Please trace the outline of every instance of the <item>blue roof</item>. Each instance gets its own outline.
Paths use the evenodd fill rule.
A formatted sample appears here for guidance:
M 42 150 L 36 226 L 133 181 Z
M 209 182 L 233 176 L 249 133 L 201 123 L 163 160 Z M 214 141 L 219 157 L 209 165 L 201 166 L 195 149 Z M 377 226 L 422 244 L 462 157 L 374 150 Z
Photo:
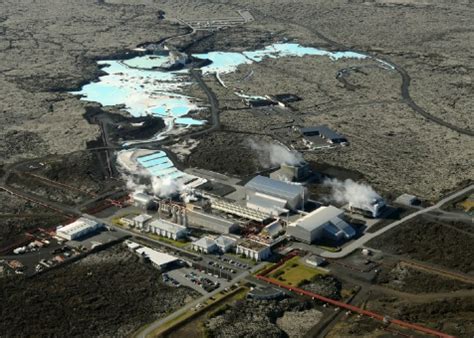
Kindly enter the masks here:
M 304 187 L 301 185 L 293 184 L 277 180 L 272 179 L 264 176 L 256 176 L 245 185 L 246 189 L 250 189 L 273 196 L 280 197 L 286 199 L 292 199 L 299 196 L 303 196 L 304 192 Z

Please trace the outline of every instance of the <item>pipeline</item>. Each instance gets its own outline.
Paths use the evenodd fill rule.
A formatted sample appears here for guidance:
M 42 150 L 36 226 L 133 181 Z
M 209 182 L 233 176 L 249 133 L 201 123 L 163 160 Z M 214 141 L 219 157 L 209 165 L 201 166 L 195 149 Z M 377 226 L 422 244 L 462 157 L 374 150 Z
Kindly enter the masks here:
M 96 194 L 92 192 L 88 192 L 72 186 L 62 183 L 54 181 L 51 180 L 45 177 L 40 176 L 35 174 L 29 173 L 25 173 L 23 174 L 28 175 L 43 181 L 50 183 L 50 184 L 76 191 L 81 193 L 84 194 L 94 197 L 96 196 Z
M 300 295 L 304 295 L 335 306 L 341 308 L 387 323 L 394 324 L 401 327 L 431 335 L 444 338 L 453 338 L 453 336 L 422 326 L 399 320 L 390 318 L 386 316 L 349 304 L 329 298 L 323 296 L 300 288 L 290 286 L 268 277 L 265 276 L 276 269 L 289 259 L 298 254 L 298 252 L 293 251 L 279 262 L 255 276 L 258 279 L 296 293 Z

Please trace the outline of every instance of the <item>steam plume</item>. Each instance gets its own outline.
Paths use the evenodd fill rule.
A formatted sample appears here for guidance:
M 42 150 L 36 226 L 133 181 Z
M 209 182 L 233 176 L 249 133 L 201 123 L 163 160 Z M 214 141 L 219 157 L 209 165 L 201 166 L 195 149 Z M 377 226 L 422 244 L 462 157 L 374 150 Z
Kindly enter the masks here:
M 372 187 L 366 184 L 360 183 L 355 182 L 350 179 L 346 179 L 345 181 L 341 181 L 336 179 L 326 179 L 323 184 L 332 188 L 330 199 L 336 202 L 343 203 L 349 203 L 356 208 L 360 208 L 368 210 L 373 210 L 373 204 L 375 200 L 382 199 L 380 195 L 376 193 Z
M 183 192 L 185 187 L 181 180 L 174 180 L 169 178 L 163 179 L 150 175 L 146 170 L 140 170 L 131 175 L 123 175 L 123 178 L 126 182 L 126 186 L 128 190 L 132 191 L 132 193 L 151 193 L 157 196 L 162 198 L 171 197 L 175 195 Z
M 252 149 L 256 151 L 259 157 L 259 160 L 262 166 L 267 167 L 284 164 L 291 165 L 295 165 L 303 161 L 303 156 L 299 152 L 290 150 L 283 146 L 279 144 L 262 141 L 256 141 L 251 138 L 248 142 L 248 144 Z

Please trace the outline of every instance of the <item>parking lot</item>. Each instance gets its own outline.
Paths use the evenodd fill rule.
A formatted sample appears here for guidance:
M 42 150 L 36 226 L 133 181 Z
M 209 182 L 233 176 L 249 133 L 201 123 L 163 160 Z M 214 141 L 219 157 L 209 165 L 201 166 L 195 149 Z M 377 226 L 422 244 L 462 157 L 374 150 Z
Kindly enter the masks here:
M 221 278 L 217 275 L 213 275 L 211 272 L 207 272 L 204 270 L 200 270 L 193 268 L 186 267 L 167 272 L 164 276 L 167 275 L 171 279 L 177 282 L 179 285 L 170 281 L 173 285 L 177 286 L 181 285 L 189 287 L 204 295 L 211 292 L 219 287 L 228 283 L 226 279 Z
M 24 274 L 29 276 L 64 262 L 66 260 L 76 256 L 80 253 L 79 251 L 66 245 L 64 242 L 53 237 L 47 237 L 40 239 L 33 239 L 28 245 L 18 248 L 17 253 L 13 253 L 1 257 L 1 263 L 11 271 L 17 274 Z

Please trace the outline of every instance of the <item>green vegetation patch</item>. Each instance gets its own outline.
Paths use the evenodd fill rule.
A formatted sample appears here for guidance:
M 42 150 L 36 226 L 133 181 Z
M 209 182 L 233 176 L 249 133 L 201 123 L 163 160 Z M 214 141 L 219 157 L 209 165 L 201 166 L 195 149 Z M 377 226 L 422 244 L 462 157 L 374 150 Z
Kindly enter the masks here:
M 321 270 L 304 265 L 300 261 L 300 257 L 293 257 L 277 269 L 270 274 L 269 277 L 283 282 L 291 286 L 299 286 L 305 281 L 312 280 L 318 275 L 325 274 L 325 272 Z

